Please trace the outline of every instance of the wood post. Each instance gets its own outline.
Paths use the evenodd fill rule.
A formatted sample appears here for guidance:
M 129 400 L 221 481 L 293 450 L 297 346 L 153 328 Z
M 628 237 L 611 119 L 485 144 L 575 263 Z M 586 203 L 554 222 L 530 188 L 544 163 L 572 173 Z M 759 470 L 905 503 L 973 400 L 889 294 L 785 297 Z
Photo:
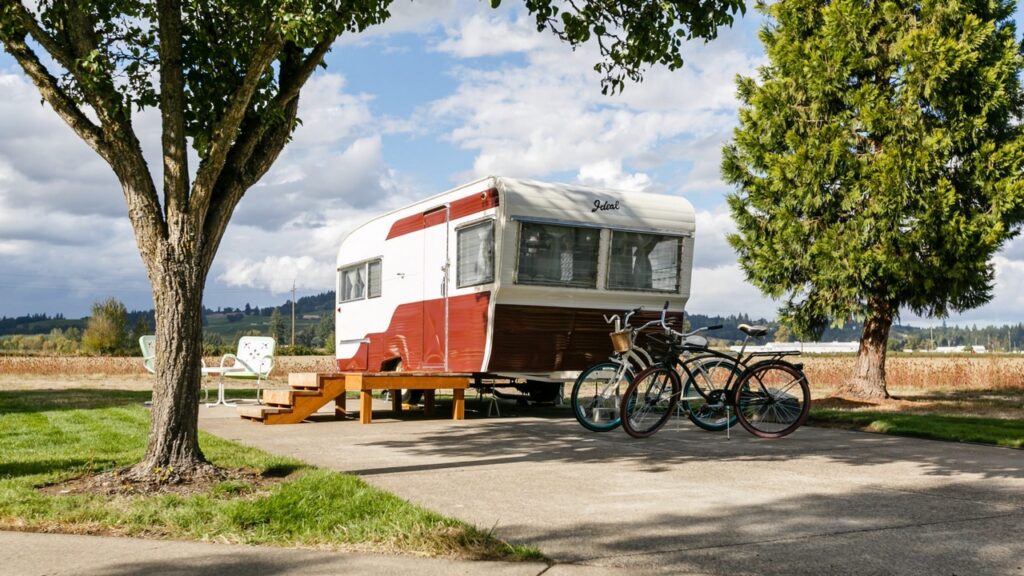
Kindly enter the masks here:
M 363 424 L 368 424 L 372 422 L 372 390 L 364 390 L 360 392 L 360 422 Z
M 464 420 L 465 414 L 465 388 L 453 389 L 453 420 Z

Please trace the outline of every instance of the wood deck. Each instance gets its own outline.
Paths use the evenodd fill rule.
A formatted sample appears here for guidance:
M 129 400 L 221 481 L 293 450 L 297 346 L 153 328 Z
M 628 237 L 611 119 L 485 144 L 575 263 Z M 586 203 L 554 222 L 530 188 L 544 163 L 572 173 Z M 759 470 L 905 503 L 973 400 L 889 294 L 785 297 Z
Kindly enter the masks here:
M 285 424 L 301 422 L 331 401 L 335 401 L 335 412 L 338 417 L 347 417 L 346 392 L 360 391 L 360 423 L 367 424 L 372 423 L 372 391 L 377 390 L 391 390 L 392 409 L 397 412 L 402 411 L 401 390 L 424 390 L 424 410 L 427 415 L 433 415 L 435 390 L 444 389 L 453 389 L 453 420 L 463 420 L 465 413 L 465 391 L 472 380 L 472 374 L 460 373 L 394 372 L 378 373 L 347 372 L 343 373 L 289 373 L 289 390 L 268 390 L 263 393 L 263 406 L 242 406 L 237 409 L 240 417 L 269 424 Z

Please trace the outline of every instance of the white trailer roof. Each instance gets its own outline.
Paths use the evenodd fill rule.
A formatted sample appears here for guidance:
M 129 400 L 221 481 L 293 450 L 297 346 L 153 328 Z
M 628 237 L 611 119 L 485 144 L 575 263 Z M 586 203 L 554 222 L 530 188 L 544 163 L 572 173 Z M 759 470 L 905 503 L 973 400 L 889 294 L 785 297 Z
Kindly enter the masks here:
M 381 215 L 356 228 L 342 241 L 337 260 L 339 265 L 379 255 L 379 246 L 375 237 L 381 233 L 378 228 L 398 219 L 465 195 L 468 190 L 493 187 L 499 190 L 501 210 L 511 219 L 542 222 L 582 224 L 624 230 L 647 231 L 675 234 L 692 235 L 695 229 L 695 211 L 689 202 L 683 197 L 598 188 L 571 184 L 551 183 L 505 177 L 491 176 L 468 183 Z
M 505 212 L 511 219 L 590 224 L 599 227 L 608 227 L 622 230 L 655 231 L 672 234 L 693 234 L 695 229 L 695 213 L 691 204 L 683 197 L 614 190 L 566 184 L 556 184 L 520 179 L 494 177 L 496 185 L 503 194 L 502 200 Z

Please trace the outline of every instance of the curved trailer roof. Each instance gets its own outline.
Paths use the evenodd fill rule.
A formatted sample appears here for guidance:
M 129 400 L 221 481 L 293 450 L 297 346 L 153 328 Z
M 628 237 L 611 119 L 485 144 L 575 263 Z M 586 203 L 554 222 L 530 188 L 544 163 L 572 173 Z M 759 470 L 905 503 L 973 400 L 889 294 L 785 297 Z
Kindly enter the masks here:
M 471 193 L 475 190 L 497 189 L 499 194 L 499 209 L 511 219 L 541 222 L 562 222 L 631 231 L 644 231 L 674 234 L 692 235 L 695 230 L 695 212 L 693 206 L 684 197 L 608 189 L 570 184 L 548 183 L 525 179 L 491 176 L 468 183 L 397 209 L 374 218 L 351 231 L 340 243 L 337 262 L 339 266 L 360 260 L 360 247 L 368 250 L 366 257 L 371 257 L 374 244 L 383 239 L 367 237 L 366 232 L 379 229 L 374 224 L 383 221 L 391 221 L 424 211 Z

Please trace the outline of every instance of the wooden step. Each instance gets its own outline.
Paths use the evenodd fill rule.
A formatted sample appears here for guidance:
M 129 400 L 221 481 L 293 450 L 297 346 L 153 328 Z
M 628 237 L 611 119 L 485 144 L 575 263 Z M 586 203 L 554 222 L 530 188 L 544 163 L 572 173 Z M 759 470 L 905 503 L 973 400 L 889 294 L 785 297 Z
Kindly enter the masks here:
M 292 389 L 309 390 L 316 390 L 320 389 L 321 383 L 320 373 L 289 373 L 288 383 Z
M 235 408 L 240 417 L 258 421 L 265 421 L 268 416 L 290 412 L 290 408 L 268 406 L 252 405 L 246 405 Z
M 265 424 L 280 424 L 299 423 L 328 403 L 345 393 L 345 375 L 334 373 L 323 374 L 313 373 L 290 373 L 289 384 L 293 390 L 264 390 L 264 400 L 268 406 L 246 406 L 249 410 L 244 411 L 239 407 L 240 417 L 261 421 Z
M 313 397 L 321 395 L 320 390 L 314 390 L 301 389 L 297 390 L 264 390 L 262 398 L 264 404 L 276 406 L 284 406 L 289 407 L 293 405 L 297 397 L 309 396 Z

